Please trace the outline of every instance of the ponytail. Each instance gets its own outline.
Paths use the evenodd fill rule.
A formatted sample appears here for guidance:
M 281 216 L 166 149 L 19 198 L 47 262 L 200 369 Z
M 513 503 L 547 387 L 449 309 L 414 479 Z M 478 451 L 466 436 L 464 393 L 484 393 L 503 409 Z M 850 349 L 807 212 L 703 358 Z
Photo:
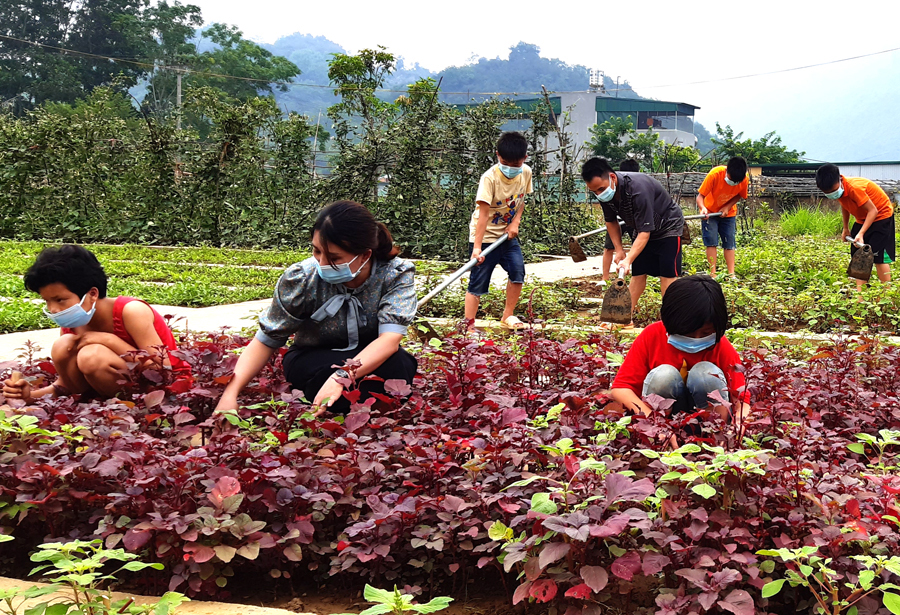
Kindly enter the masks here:
M 385 261 L 389 260 L 397 256 L 400 251 L 399 247 L 394 244 L 392 236 L 386 225 L 380 222 L 377 225 L 377 245 L 373 252 L 374 257 L 378 260 Z

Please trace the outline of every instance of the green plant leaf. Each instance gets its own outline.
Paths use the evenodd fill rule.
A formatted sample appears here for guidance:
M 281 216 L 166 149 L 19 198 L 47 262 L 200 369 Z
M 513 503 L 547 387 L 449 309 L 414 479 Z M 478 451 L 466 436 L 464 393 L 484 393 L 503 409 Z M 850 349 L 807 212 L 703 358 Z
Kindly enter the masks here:
M 509 528 L 499 521 L 495 521 L 489 528 L 488 535 L 491 540 L 498 541 L 505 540 L 508 535 Z
M 864 444 L 860 443 L 850 443 L 847 447 L 850 451 L 858 454 L 865 455 L 865 448 Z
M 377 604 L 362 611 L 359 615 L 383 615 L 394 611 L 393 607 L 389 604 Z
M 558 509 L 557 505 L 550 500 L 550 494 L 545 492 L 540 492 L 532 495 L 531 504 L 531 510 L 538 513 L 552 515 L 557 513 Z M 489 531 L 489 538 L 490 536 L 490 529 Z
M 705 484 L 696 485 L 691 488 L 692 491 L 703 498 L 708 499 L 715 496 L 717 493 L 716 489 L 709 485 L 704 483 Z
M 895 615 L 900 615 L 900 595 L 890 592 L 883 592 L 883 604 L 889 611 Z
M 409 607 L 413 611 L 424 614 L 429 614 L 448 608 L 449 604 L 454 600 L 449 597 L 437 597 L 423 605 L 418 605 L 414 604 Z
M 392 604 L 394 600 L 394 592 L 376 588 L 366 583 L 364 590 L 364 597 L 366 601 L 374 603 L 385 604 Z
M 777 595 L 781 591 L 786 579 L 779 579 L 766 583 L 762 589 L 762 598 L 768 598 Z

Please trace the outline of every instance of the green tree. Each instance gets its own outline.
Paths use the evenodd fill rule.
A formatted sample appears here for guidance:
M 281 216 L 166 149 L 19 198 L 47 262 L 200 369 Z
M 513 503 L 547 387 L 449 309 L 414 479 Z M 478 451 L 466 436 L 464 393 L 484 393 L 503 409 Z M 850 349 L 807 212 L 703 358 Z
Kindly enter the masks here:
M 651 171 L 655 154 L 660 145 L 659 135 L 651 131 L 640 133 L 635 128 L 631 115 L 624 118 L 620 117 L 613 117 L 599 125 L 596 124 L 590 128 L 591 138 L 588 144 L 593 154 L 607 159 L 614 168 L 627 158 L 632 158 L 638 161 L 646 171 Z
M 225 99 L 237 102 L 247 102 L 258 96 L 271 96 L 275 89 L 286 92 L 290 86 L 285 83 L 300 74 L 299 68 L 287 59 L 273 54 L 259 45 L 243 38 L 242 32 L 233 26 L 218 23 L 203 31 L 202 36 L 212 44 L 215 48 L 200 53 L 194 43 L 182 43 L 182 38 L 173 35 L 160 50 L 144 102 L 157 117 L 168 117 L 175 111 L 178 73 L 182 73 L 182 88 L 214 88 Z M 189 123 L 196 123 L 196 118 L 188 118 Z
M 715 163 L 723 163 L 734 156 L 743 156 L 749 164 L 794 163 L 802 162 L 802 157 L 806 152 L 789 149 L 781 143 L 781 138 L 773 131 L 756 140 L 750 139 L 741 140 L 743 136 L 743 132 L 735 134 L 729 124 L 722 128 L 717 121 L 716 126 L 717 137 L 710 139 L 716 148 L 712 156 Z
M 389 137 L 392 127 L 400 112 L 397 104 L 383 101 L 376 96 L 376 91 L 383 86 L 385 78 L 390 75 L 396 64 L 395 56 L 379 46 L 376 50 L 364 49 L 358 55 L 335 54 L 329 64 L 329 78 L 334 86 L 334 92 L 341 100 L 329 108 L 327 113 L 333 124 L 338 154 L 332 173 L 331 184 L 339 188 L 341 198 L 352 198 L 367 204 L 376 204 L 378 199 L 377 186 L 380 174 L 385 170 L 393 154 Z M 410 94 L 412 100 L 418 100 L 415 88 Z
M 164 1 L 151 5 L 150 0 L 86 0 L 79 2 L 64 0 L 4 0 L 0 7 L 0 99 L 13 102 L 19 112 L 47 101 L 72 102 L 87 95 L 96 87 L 115 83 L 124 88 L 131 87 L 149 71 L 162 46 L 176 47 L 192 36 L 193 28 L 201 22 L 199 7 Z M 119 62 L 103 61 L 97 55 L 132 60 Z M 68 49 L 74 53 L 61 52 L 59 48 Z

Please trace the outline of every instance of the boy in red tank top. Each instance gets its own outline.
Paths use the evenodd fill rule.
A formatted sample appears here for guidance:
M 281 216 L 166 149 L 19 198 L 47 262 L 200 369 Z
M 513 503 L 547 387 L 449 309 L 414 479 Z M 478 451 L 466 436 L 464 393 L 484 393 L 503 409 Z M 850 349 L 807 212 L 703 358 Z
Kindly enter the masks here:
M 141 349 L 152 355 L 158 355 L 161 348 L 177 350 L 174 337 L 162 317 L 145 302 L 129 297 L 107 298 L 107 277 L 96 256 L 82 246 L 64 245 L 44 249 L 23 277 L 26 288 L 39 294 L 46 304 L 44 313 L 61 328 L 61 335 L 51 348 L 51 357 L 58 376 L 51 386 L 33 390 L 25 380 L 4 382 L 3 393 L 6 398 L 30 401 L 43 396 L 82 393 L 92 390 L 105 397 L 113 397 L 125 389 L 119 382 L 127 364 L 121 355 Z M 176 372 L 189 375 L 189 366 L 179 359 L 168 355 L 163 361 Z

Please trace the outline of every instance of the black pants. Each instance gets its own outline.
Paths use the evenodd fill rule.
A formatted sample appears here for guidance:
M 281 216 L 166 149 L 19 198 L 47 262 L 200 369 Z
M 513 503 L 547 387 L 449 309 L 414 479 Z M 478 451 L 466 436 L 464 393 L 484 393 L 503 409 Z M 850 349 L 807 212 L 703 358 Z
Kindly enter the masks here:
M 293 345 L 283 357 L 283 370 L 286 379 L 294 389 L 303 391 L 306 398 L 311 402 L 325 382 L 337 369 L 332 365 L 343 365 L 346 360 L 355 357 L 365 345 L 361 342 L 357 349 L 350 351 L 341 351 L 319 348 L 299 348 Z M 411 385 L 417 370 L 417 359 L 401 348 L 371 373 L 385 380 L 400 379 Z M 361 402 L 370 397 L 372 392 L 384 394 L 384 382 L 369 380 L 357 383 L 362 394 L 359 400 Z M 347 413 L 351 403 L 344 397 L 334 402 L 330 410 L 336 413 Z

